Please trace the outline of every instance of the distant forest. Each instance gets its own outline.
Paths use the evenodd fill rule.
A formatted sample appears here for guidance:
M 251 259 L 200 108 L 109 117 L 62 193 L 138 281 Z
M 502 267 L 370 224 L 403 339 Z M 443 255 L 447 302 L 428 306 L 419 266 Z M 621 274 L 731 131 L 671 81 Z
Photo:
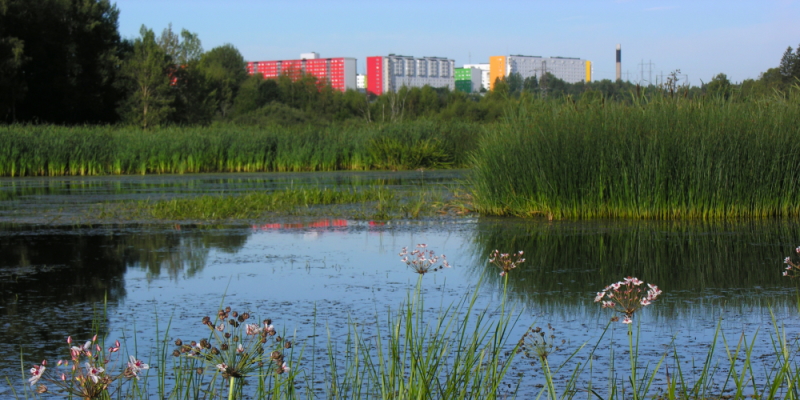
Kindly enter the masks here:
M 630 101 L 637 96 L 679 96 L 693 99 L 712 96 L 738 101 L 780 95 L 800 81 L 800 48 L 788 48 L 781 58 L 775 55 L 779 65 L 762 73 L 758 79 L 733 83 L 721 72 L 700 86 L 678 86 L 679 71 L 673 71 L 662 84 L 642 87 L 630 82 L 606 80 L 569 84 L 551 75 L 525 79 L 513 74 L 498 82 L 492 92 L 468 94 L 441 88 L 404 88 L 396 93 L 373 96 L 355 91 L 340 92 L 319 84 L 314 77 L 305 76 L 296 81 L 283 77 L 268 80 L 247 74 L 245 61 L 234 45 L 227 44 L 205 51 L 197 34 L 184 30 L 177 32 L 169 25 L 158 34 L 143 25 L 138 38 L 121 38 L 118 29 L 119 10 L 107 0 L 0 0 L 0 123 L 63 124 L 118 124 L 148 128 L 170 125 L 209 125 L 215 123 L 263 125 L 325 124 L 344 121 L 389 122 L 422 118 L 487 122 L 499 120 L 511 102 L 527 97 L 566 98 L 576 102 L 601 101 Z

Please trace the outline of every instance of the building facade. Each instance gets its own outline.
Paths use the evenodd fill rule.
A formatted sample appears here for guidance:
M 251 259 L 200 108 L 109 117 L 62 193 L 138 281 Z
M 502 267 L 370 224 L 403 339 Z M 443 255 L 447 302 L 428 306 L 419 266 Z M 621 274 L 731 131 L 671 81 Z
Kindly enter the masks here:
M 486 63 L 482 63 L 478 64 L 466 64 L 462 67 L 467 68 L 473 68 L 481 70 L 481 84 L 482 88 L 488 91 L 491 87 L 490 82 L 490 64 Z
M 475 68 L 468 68 L 455 68 L 455 90 L 461 91 L 467 93 L 479 92 L 482 87 L 482 70 Z
M 490 83 L 490 88 L 493 88 L 496 80 L 507 76 L 512 73 L 517 73 L 524 79 L 535 75 L 539 80 L 545 73 L 549 73 L 562 80 L 568 83 L 575 83 L 583 81 L 587 82 L 591 81 L 591 62 L 577 58 L 557 57 L 546 58 L 535 56 L 510 55 L 508 56 L 496 56 L 490 57 L 490 71 L 489 75 Z
M 250 75 L 261 74 L 264 78 L 273 79 L 283 75 L 288 76 L 293 80 L 297 80 L 304 74 L 308 74 L 317 78 L 318 84 L 329 83 L 333 89 L 344 91 L 348 89 L 356 90 L 356 59 L 343 57 L 335 58 L 319 58 L 319 53 L 303 53 L 301 59 L 293 60 L 261 61 L 252 61 L 247 63 L 247 70 Z
M 367 57 L 367 92 L 378 95 L 388 92 L 394 92 L 404 86 L 409 87 L 422 87 L 427 85 L 434 87 L 445 87 L 455 90 L 455 64 L 454 60 L 438 57 L 427 57 L 419 58 L 391 54 L 387 56 L 381 56 Z

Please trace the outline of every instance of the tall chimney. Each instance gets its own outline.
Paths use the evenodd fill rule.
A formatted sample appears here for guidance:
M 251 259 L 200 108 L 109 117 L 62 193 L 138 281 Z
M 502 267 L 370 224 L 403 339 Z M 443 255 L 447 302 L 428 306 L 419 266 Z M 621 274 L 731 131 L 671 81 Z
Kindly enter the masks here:
M 616 80 L 621 80 L 621 48 L 620 44 L 616 44 Z

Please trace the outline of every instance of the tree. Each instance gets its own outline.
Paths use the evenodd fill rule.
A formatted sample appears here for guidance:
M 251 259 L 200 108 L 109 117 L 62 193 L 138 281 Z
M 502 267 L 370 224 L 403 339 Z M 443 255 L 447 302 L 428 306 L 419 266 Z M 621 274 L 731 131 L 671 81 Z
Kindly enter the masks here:
M 107 0 L 39 0 L 35 1 L 13 0 L 0 0 L 0 108 L 0 115 L 7 121 L 36 121 L 62 123 L 111 122 L 116 119 L 115 106 L 120 94 L 113 85 L 119 65 L 118 53 L 120 38 L 117 29 L 118 10 Z
M 173 64 L 170 58 L 158 43 L 154 33 L 143 25 L 140 30 L 140 37 L 134 41 L 132 53 L 126 58 L 121 71 L 122 78 L 120 83 L 127 93 L 127 97 L 120 107 L 120 113 L 126 122 L 138 125 L 145 129 L 162 124 L 166 121 L 173 109 L 173 104 L 175 97 L 171 87 Z
M 720 73 L 715 76 L 712 79 L 709 83 L 705 85 L 705 93 L 712 96 L 716 96 L 720 97 L 724 99 L 728 99 L 731 93 L 731 84 L 727 77 L 727 75 L 723 73 Z
M 198 68 L 206 81 L 210 90 L 208 96 L 213 102 L 213 109 L 218 116 L 223 118 L 229 115 L 233 108 L 235 98 L 240 86 L 247 78 L 246 62 L 239 51 L 232 44 L 226 44 L 212 49 L 201 57 Z
M 506 78 L 506 83 L 508 86 L 508 95 L 517 97 L 522 91 L 524 86 L 523 85 L 524 82 L 522 76 L 517 72 L 511 72 Z
M 779 70 L 785 82 L 788 82 L 793 76 L 794 70 L 797 63 L 797 59 L 795 55 L 791 46 L 789 46 L 784 53 L 781 59 L 779 66 Z
M 529 93 L 538 93 L 539 87 L 539 83 L 536 74 L 525 79 L 523 83 L 523 90 Z

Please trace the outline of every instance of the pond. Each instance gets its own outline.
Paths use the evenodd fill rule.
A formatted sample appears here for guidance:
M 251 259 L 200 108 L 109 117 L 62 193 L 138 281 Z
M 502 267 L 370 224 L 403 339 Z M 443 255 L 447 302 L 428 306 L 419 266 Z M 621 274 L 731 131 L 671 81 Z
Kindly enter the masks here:
M 753 346 L 753 368 L 764 372 L 773 362 L 774 321 L 794 341 L 800 331 L 796 283 L 781 276 L 783 261 L 800 242 L 800 225 L 795 221 L 674 222 L 630 221 L 548 221 L 474 217 L 379 221 L 332 218 L 252 221 L 223 224 L 183 223 L 96 223 L 84 211 L 96 202 L 270 189 L 300 182 L 324 185 L 384 183 L 389 185 L 448 184 L 460 178 L 464 172 L 447 172 L 205 175 L 0 180 L 0 217 L 6 223 L 0 231 L 0 346 L 8 350 L 0 361 L 0 376 L 7 377 L 13 385 L 0 387 L 2 398 L 23 387 L 20 358 L 25 359 L 25 371 L 40 360 L 66 358 L 65 337 L 87 339 L 98 323 L 110 340 L 122 339 L 126 350 L 150 362 L 160 338 L 200 338 L 205 332 L 199 321 L 226 304 L 270 319 L 303 352 L 301 367 L 321 398 L 329 367 L 328 344 L 345 342 L 353 323 L 373 338 L 376 318 L 384 320 L 388 310 L 397 310 L 415 286 L 418 276 L 400 261 L 399 250 L 421 243 L 444 255 L 453 267 L 424 275 L 421 285 L 426 307 L 434 312 L 477 291 L 476 308 L 496 316 L 504 292 L 499 270 L 487 262 L 492 250 L 524 251 L 526 261 L 508 274 L 508 305 L 518 317 L 510 335 L 512 346 L 530 326 L 552 326 L 563 349 L 551 354 L 551 365 L 567 364 L 555 379 L 564 382 L 579 363 L 592 362 L 592 370 L 584 370 L 578 388 L 591 384 L 602 393 L 611 373 L 625 378 L 627 362 L 627 326 L 608 323 L 613 314 L 593 301 L 598 290 L 629 275 L 660 286 L 663 296 L 635 316 L 634 326 L 638 329 L 640 363 L 655 365 L 665 352 L 670 354 L 665 363 L 673 372 L 679 367 L 690 376 L 699 372 L 719 327 L 729 346 L 735 347 L 743 335 Z M 506 379 L 516 393 L 538 393 L 544 380 L 534 361 L 518 354 Z M 663 390 L 668 379 L 663 368 L 654 379 L 653 390 Z M 723 393 L 727 388 L 721 379 L 712 386 Z M 677 349 L 682 367 L 670 357 Z M 590 360 L 586 349 L 597 346 Z M 715 357 L 727 359 L 721 349 Z

